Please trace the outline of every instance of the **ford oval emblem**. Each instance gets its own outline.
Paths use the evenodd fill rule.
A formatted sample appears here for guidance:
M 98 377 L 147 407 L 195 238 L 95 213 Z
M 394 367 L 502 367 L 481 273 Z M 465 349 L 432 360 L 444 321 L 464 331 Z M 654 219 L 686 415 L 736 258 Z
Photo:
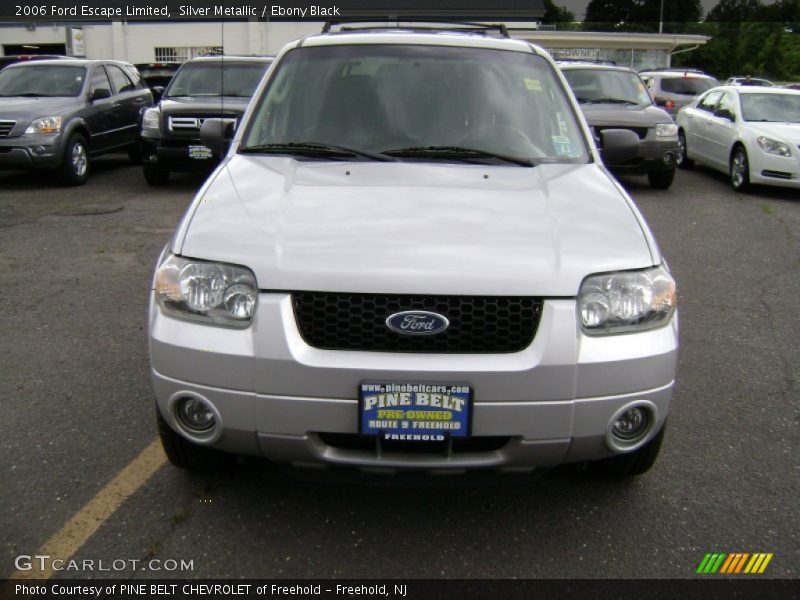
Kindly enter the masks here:
M 406 335 L 432 335 L 440 333 L 446 330 L 449 326 L 449 320 L 444 316 L 437 313 L 426 311 L 404 311 L 390 315 L 385 322 L 387 327 L 393 331 Z

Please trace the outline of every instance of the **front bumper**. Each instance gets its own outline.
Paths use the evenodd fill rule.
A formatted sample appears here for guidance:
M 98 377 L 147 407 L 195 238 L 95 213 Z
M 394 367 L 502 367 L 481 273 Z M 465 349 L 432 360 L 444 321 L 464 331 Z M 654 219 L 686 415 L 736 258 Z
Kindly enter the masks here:
M 352 466 L 366 471 L 427 470 L 436 472 L 478 469 L 517 472 L 606 457 L 615 453 L 606 441 L 610 425 L 621 408 L 633 402 L 647 403 L 655 420 L 647 439 L 661 429 L 669 407 L 677 356 L 677 316 L 669 325 L 650 332 L 603 337 L 589 337 L 578 334 L 574 299 L 546 300 L 534 343 L 519 353 L 493 355 L 403 354 L 321 350 L 307 346 L 297 329 L 289 293 L 261 293 L 254 323 L 246 330 L 227 329 L 177 320 L 164 315 L 155 305 L 150 313 L 150 346 L 153 380 L 159 410 L 170 425 L 190 439 L 230 452 L 261 456 L 303 467 Z M 409 453 L 359 445 L 357 388 L 360 381 L 467 382 L 473 386 L 472 443 L 456 453 Z M 175 401 L 188 395 L 200 396 L 214 405 L 221 425 L 213 438 L 201 440 L 186 434 L 175 420 Z
M 793 149 L 793 156 L 787 157 L 764 153 L 755 143 L 748 153 L 748 157 L 750 165 L 750 183 L 783 187 L 800 188 L 800 155 L 794 150 L 800 150 L 800 145 Z
M 63 160 L 63 136 L 59 134 L 31 134 L 14 137 L 0 139 L 0 168 L 9 169 L 51 169 L 60 166 Z
M 651 139 L 652 133 L 648 133 L 648 137 L 640 141 L 639 152 L 636 158 L 628 162 L 616 164 L 606 164 L 609 168 L 620 173 L 635 174 L 645 174 L 649 172 L 675 170 L 678 145 L 677 138 L 664 138 L 663 140 Z
M 167 171 L 192 172 L 207 171 L 216 167 L 221 158 L 212 156 L 205 158 L 193 158 L 190 154 L 190 147 L 201 147 L 202 143 L 199 138 L 177 137 L 165 137 L 158 136 L 144 129 L 142 137 L 143 158 L 144 162 L 160 170 Z

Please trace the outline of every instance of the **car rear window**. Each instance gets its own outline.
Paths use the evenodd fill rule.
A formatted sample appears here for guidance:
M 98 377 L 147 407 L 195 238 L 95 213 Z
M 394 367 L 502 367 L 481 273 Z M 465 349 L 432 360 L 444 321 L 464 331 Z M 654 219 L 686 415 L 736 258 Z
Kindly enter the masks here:
M 695 96 L 720 84 L 712 78 L 688 77 L 677 77 L 675 78 L 665 78 L 661 80 L 661 91 L 668 93 Z

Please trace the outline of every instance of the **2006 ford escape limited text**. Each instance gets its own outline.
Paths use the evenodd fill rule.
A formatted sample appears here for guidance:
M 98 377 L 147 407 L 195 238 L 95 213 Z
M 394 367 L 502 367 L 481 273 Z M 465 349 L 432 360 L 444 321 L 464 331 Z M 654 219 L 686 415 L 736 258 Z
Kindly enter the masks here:
M 287 45 L 261 83 L 239 127 L 211 118 L 202 125 L 203 142 L 227 155 L 197 195 L 156 266 L 149 322 L 150 350 L 160 433 L 168 458 L 179 467 L 200 470 L 219 467 L 235 454 L 261 456 L 297 467 L 348 467 L 365 472 L 459 473 L 474 470 L 521 473 L 577 462 L 614 476 L 638 475 L 651 467 L 661 445 L 675 374 L 678 341 L 675 284 L 641 213 L 601 163 L 636 155 L 638 138 L 630 131 L 605 130 L 598 150 L 575 101 L 547 53 L 528 43 L 472 31 L 364 30 L 326 32 Z

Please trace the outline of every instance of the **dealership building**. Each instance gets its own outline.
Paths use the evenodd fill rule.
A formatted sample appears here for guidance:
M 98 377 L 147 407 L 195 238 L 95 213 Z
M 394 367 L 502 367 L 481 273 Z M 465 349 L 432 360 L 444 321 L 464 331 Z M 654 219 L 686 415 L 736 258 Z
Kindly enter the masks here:
M 167 61 L 184 61 L 195 56 L 212 53 L 265 55 L 274 54 L 289 41 L 320 31 L 322 23 L 309 21 L 277 22 L 252 20 L 248 21 L 165 21 L 135 22 L 120 21 L 97 23 L 0 23 L 0 49 L 3 55 L 20 54 L 64 54 L 94 58 L 108 58 L 140 63 Z M 607 33 L 544 30 L 535 22 L 508 22 L 510 36 L 538 44 L 550 50 L 556 58 L 563 58 L 611 61 L 638 69 L 668 67 L 673 55 L 701 46 L 708 41 L 709 37 L 696 35 Z

